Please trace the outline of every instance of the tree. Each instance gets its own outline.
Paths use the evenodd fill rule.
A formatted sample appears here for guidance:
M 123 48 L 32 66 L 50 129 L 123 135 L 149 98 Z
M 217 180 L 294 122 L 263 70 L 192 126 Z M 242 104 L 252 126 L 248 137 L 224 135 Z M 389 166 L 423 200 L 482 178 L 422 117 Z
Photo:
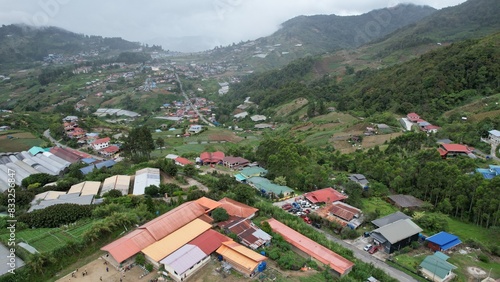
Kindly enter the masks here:
M 164 145 L 165 147 L 165 142 L 163 138 L 159 137 L 156 140 L 156 144 L 160 149 L 161 153 L 162 152 Z
M 132 161 L 137 162 L 145 161 L 150 159 L 150 154 L 155 148 L 153 139 L 151 133 L 147 127 L 138 127 L 133 129 L 125 140 L 123 147 L 123 151 L 126 157 L 130 158 Z
M 213 210 L 211 215 L 215 222 L 220 222 L 225 221 L 229 219 L 229 215 L 225 209 L 223 208 L 217 208 Z
M 234 193 L 235 195 L 234 200 L 244 203 L 248 205 L 253 205 L 255 202 L 255 198 L 256 192 L 257 190 L 248 185 L 240 184 L 234 188 Z
M 197 171 L 196 170 L 195 166 L 191 164 L 187 164 L 189 165 L 184 166 L 183 170 L 185 175 L 190 177 L 196 174 Z
M 275 178 L 274 178 L 273 182 L 278 185 L 282 186 L 286 186 L 287 182 L 286 179 L 287 178 L 283 176 L 279 176 Z
M 167 175 L 171 177 L 175 177 L 177 175 L 178 169 L 177 165 L 171 160 L 169 159 L 165 159 L 163 163 L 160 166 L 161 170 L 165 172 Z
M 159 187 L 158 187 L 154 185 L 151 185 L 145 188 L 145 194 L 151 196 L 149 197 L 154 197 L 158 196 L 160 190 Z

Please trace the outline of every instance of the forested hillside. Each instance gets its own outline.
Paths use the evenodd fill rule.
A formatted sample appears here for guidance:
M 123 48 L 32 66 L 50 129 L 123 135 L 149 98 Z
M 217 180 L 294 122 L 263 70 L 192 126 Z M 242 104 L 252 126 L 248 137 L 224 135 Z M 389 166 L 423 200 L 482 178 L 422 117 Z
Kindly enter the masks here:
M 414 111 L 435 117 L 468 101 L 496 93 L 500 90 L 500 32 L 479 40 L 469 40 L 457 43 L 439 50 L 433 51 L 409 62 L 381 70 L 363 70 L 356 73 L 353 82 L 344 84 L 345 89 L 340 96 L 332 93 L 332 99 L 338 102 L 338 110 L 355 110 L 369 115 L 377 112 L 389 110 L 399 113 Z
M 453 42 L 471 38 L 478 38 L 495 32 L 500 29 L 500 17 L 497 16 L 500 12 L 500 2 L 495 0 L 470 0 L 456 6 L 442 9 L 416 23 L 408 25 L 381 39 L 375 41 L 370 47 L 377 51 L 377 57 L 384 57 L 396 51 L 415 47 L 431 43 L 436 44 L 436 43 Z
M 68 54 L 75 55 L 81 52 L 116 50 L 129 50 L 141 47 L 140 43 L 126 41 L 118 37 L 114 38 L 104 38 L 100 36 L 88 36 L 71 32 L 55 27 L 46 27 L 40 28 L 22 25 L 3 25 L 0 29 L 0 64 L 16 62 L 35 61 L 39 61 L 49 54 Z

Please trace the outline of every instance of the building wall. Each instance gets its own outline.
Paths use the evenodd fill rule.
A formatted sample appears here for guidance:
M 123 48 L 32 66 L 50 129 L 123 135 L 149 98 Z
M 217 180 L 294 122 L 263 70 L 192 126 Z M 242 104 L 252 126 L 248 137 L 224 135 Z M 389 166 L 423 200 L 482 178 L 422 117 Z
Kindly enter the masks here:
M 442 279 L 438 276 L 435 275 L 430 271 L 426 269 L 422 268 L 421 271 L 423 276 L 427 277 L 430 280 L 436 282 L 442 282 L 446 280 L 446 279 L 449 275 L 443 279 Z
M 93 146 L 95 150 L 99 150 L 105 148 L 109 146 L 109 142 L 103 142 L 105 143 L 95 144 Z
M 428 242 L 427 245 L 427 247 L 434 251 L 441 251 L 441 250 L 440 246 L 434 243 L 430 242 Z
M 192 275 L 196 273 L 196 272 L 210 261 L 210 256 L 206 256 L 206 257 L 198 262 L 185 272 L 180 274 L 176 273 L 169 265 L 164 265 L 165 270 L 171 278 L 178 282 L 187 280 Z
M 405 247 L 410 245 L 412 241 L 418 241 L 418 232 L 417 234 L 390 245 L 390 252 L 388 253 L 392 253 L 395 251 L 397 251 Z M 389 244 L 391 243 L 386 242 Z
M 228 263 L 235 269 L 243 274 L 247 276 L 249 276 L 255 271 L 256 271 L 257 266 L 255 269 L 252 269 L 250 270 L 231 260 L 224 257 L 224 260 Z
M 145 254 L 145 258 L 147 263 L 151 263 L 154 267 L 155 269 L 159 269 L 160 265 L 159 262 L 156 261 L 150 257 L 146 255 Z

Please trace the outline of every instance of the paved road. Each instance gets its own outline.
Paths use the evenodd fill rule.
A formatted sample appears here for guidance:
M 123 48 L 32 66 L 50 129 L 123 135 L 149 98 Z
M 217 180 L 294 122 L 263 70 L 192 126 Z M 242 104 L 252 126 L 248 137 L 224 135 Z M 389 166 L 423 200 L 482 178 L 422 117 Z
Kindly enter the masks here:
M 390 266 L 384 262 L 380 260 L 369 254 L 369 253 L 359 249 L 356 247 L 347 243 L 342 240 L 331 235 L 322 230 L 317 230 L 324 234 L 329 240 L 339 244 L 344 247 L 353 251 L 355 257 L 360 260 L 366 263 L 370 263 L 377 267 L 381 269 L 390 276 L 397 280 L 401 282 L 419 282 L 409 275 L 401 271 Z
M 491 146 L 491 150 L 490 155 L 495 161 L 500 162 L 500 158 L 496 157 L 497 145 L 497 144 L 492 143 Z
M 216 126 L 207 120 L 205 118 L 191 102 L 189 98 L 183 89 L 183 87 L 180 79 L 177 73 L 175 73 L 176 78 L 178 82 L 182 93 L 186 100 L 191 106 L 191 107 L 197 114 L 202 121 L 208 125 L 213 127 Z
M 352 250 L 355 257 L 363 262 L 370 263 L 386 272 L 388 275 L 401 282 L 417 282 L 417 280 L 405 273 L 399 270 L 394 268 L 382 261 L 371 255 L 367 252 L 359 249 L 357 247 L 350 244 L 340 239 L 329 234 L 323 230 L 318 229 L 318 231 L 324 234 L 329 240 L 338 244 L 348 249 Z M 293 202 L 296 198 L 292 198 L 281 202 L 276 202 L 272 204 L 280 207 L 285 203 L 289 203 Z

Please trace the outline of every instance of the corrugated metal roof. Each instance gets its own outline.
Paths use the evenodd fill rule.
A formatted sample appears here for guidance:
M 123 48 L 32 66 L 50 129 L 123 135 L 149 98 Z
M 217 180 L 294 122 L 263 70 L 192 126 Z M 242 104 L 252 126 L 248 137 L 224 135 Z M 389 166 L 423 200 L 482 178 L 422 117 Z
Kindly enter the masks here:
M 210 229 L 205 232 L 193 240 L 189 242 L 189 244 L 194 245 L 198 247 L 207 255 L 209 255 L 215 251 L 221 246 L 222 242 L 230 241 L 231 239 L 228 237 L 214 230 Z
M 346 196 L 334 189 L 330 187 L 322 189 L 315 191 L 309 192 L 304 194 L 304 197 L 312 203 L 329 203 L 339 201 L 347 198 Z
M 384 237 L 392 244 L 396 243 L 404 239 L 412 236 L 421 232 L 423 230 L 419 226 L 414 223 L 411 219 L 402 219 L 373 230 L 373 233 L 379 233 Z
M 90 195 L 97 195 L 99 191 L 101 183 L 102 182 L 94 181 L 86 181 L 85 180 L 84 185 L 81 191 L 81 196 Z
M 243 268 L 248 270 L 248 272 L 252 272 L 258 265 L 262 261 L 266 260 L 267 258 L 251 250 L 236 242 L 232 241 L 223 242 L 221 246 L 215 251 L 219 254 L 223 256 L 222 257 L 238 264 Z
M 281 235 L 288 242 L 297 248 L 324 264 L 328 265 L 338 273 L 342 275 L 351 269 L 355 265 L 352 262 L 321 245 L 294 230 L 273 218 L 267 220 L 273 231 Z
M 194 265 L 207 256 L 201 249 L 193 245 L 188 244 L 183 246 L 176 251 L 171 254 L 160 261 L 161 264 L 168 265 L 176 272 L 180 275 L 187 271 Z
M 79 183 L 72 185 L 70 189 L 68 190 L 67 194 L 80 193 L 81 193 L 82 190 L 85 184 L 85 182 L 80 182 L 82 183 Z
M 428 256 L 424 259 L 420 265 L 420 267 L 425 269 L 430 272 L 443 279 L 447 276 L 450 271 L 457 268 L 457 267 L 449 263 L 445 260 L 440 257 L 440 255 L 432 254 L 434 255 Z
M 443 231 L 438 233 L 427 238 L 425 240 L 436 244 L 439 245 L 442 250 L 447 250 L 463 242 L 456 236 Z
M 403 219 L 407 219 L 411 218 L 411 217 L 399 211 L 398 211 L 394 213 L 378 219 L 372 221 L 373 224 L 378 227 L 382 227 L 383 226 L 394 222 Z
M 194 201 L 196 202 L 205 208 L 207 212 L 208 212 L 222 205 L 218 202 L 213 200 L 206 197 L 202 197 Z
M 145 188 L 151 185 L 155 185 L 155 186 L 159 187 L 160 183 L 160 173 L 159 169 L 155 168 L 145 168 L 136 172 L 134 183 L 134 187 L 133 194 L 136 195 L 143 195 L 145 191 Z
M 204 214 L 205 210 L 203 207 L 195 202 L 187 202 L 160 216 L 146 223 L 139 228 L 147 229 L 156 240 L 160 240 L 161 239 L 195 219 Z
M 195 238 L 211 228 L 211 225 L 199 219 L 195 219 L 162 239 L 151 245 L 142 250 L 142 252 L 153 260 L 158 262 Z
M 115 241 L 101 248 L 104 251 L 108 251 L 117 262 L 120 263 L 136 254 L 148 246 L 152 244 L 156 241 L 147 230 L 143 229 L 137 229 Z
M 248 218 L 254 215 L 258 210 L 258 209 L 249 206 L 231 199 L 226 197 L 218 201 L 221 203 L 221 207 L 225 209 L 228 213 L 229 215 L 236 216 L 244 218 Z

